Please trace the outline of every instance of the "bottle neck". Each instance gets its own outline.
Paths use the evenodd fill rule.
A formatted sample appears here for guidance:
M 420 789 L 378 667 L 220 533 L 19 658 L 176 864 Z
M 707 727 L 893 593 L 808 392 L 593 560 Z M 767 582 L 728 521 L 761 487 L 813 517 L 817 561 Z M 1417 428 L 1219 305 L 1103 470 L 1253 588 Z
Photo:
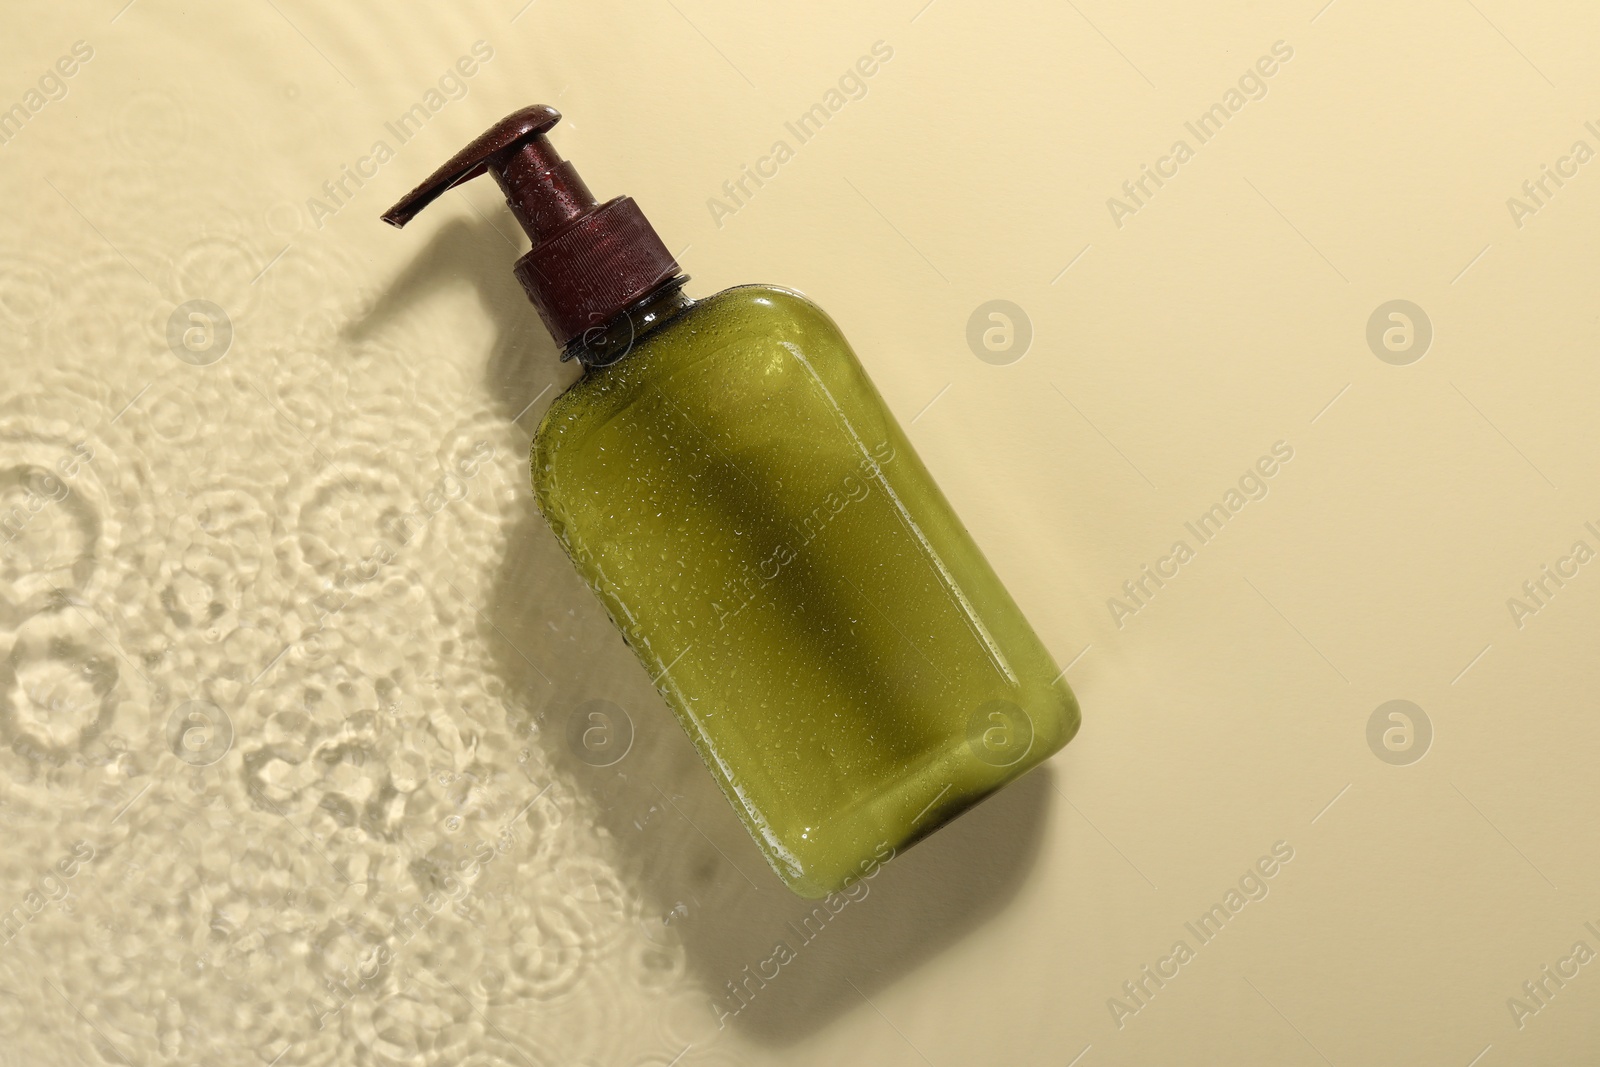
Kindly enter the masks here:
M 650 333 L 694 305 L 694 300 L 682 291 L 688 276 L 678 275 L 669 279 L 601 326 L 591 327 L 567 343 L 562 354 L 562 361 L 577 359 L 588 370 L 597 370 L 613 366 L 627 355 Z

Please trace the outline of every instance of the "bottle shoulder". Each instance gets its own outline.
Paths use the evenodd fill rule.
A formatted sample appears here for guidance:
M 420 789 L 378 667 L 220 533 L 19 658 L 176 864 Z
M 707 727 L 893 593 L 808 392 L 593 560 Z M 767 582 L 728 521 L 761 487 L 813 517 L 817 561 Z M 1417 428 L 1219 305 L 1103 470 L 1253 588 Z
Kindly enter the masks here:
M 624 402 L 641 391 L 664 387 L 667 380 L 710 358 L 748 356 L 752 351 L 778 345 L 801 354 L 825 359 L 837 353 L 854 365 L 855 358 L 837 325 L 823 309 L 795 289 L 767 284 L 748 284 L 729 288 L 696 301 L 690 308 L 638 340 L 628 354 L 612 366 L 589 372 L 554 400 L 544 422 L 554 427 L 562 421 L 558 416 L 576 407 L 595 408 Z
M 748 284 L 732 287 L 701 299 L 680 316 L 640 342 L 641 352 L 659 347 L 688 345 L 698 350 L 697 354 L 712 355 L 730 348 L 742 348 L 761 341 L 782 340 L 792 343 L 841 344 L 844 339 L 835 321 L 818 305 L 796 289 L 768 284 Z
M 695 307 L 706 306 L 721 311 L 741 312 L 774 319 L 785 318 L 806 319 L 820 317 L 832 321 L 818 304 L 799 291 L 788 287 L 762 283 L 753 283 L 730 287 L 698 302 Z
M 536 488 L 559 478 L 559 454 L 584 441 L 593 441 L 598 431 L 642 399 L 664 395 L 692 420 L 706 421 L 716 405 L 730 405 L 756 419 L 763 400 L 822 380 L 845 388 L 846 392 L 872 392 L 860 364 L 835 322 L 818 305 L 796 290 L 767 283 L 736 286 L 696 301 L 693 306 L 638 340 L 633 350 L 614 365 L 587 374 L 554 400 L 534 435 L 533 474 Z

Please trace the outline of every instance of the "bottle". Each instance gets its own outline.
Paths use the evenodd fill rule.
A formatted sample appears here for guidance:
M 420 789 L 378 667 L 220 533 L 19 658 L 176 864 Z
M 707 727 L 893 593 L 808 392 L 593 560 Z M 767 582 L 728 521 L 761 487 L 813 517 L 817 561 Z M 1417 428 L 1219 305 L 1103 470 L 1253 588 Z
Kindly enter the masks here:
M 544 136 L 561 117 L 549 106 L 516 111 L 476 139 L 382 217 L 400 227 L 442 192 L 488 170 L 533 244 L 513 269 L 553 337 L 586 371 L 547 411 L 531 445 L 531 477 L 539 508 L 571 560 L 631 646 L 774 871 L 797 894 L 815 899 L 840 890 L 1056 752 L 1079 727 L 1078 707 L 1058 668 L 933 481 L 831 318 L 792 289 L 750 284 L 695 301 L 684 292 L 685 275 L 630 197 L 600 203 Z

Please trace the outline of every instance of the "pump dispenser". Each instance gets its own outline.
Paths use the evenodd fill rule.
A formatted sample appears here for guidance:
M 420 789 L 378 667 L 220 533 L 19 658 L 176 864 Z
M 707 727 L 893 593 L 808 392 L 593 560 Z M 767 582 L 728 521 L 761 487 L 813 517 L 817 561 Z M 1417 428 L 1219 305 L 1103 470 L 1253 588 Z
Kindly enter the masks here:
M 506 197 L 508 207 L 532 242 L 532 249 L 517 262 L 513 270 L 553 337 L 564 347 L 590 329 L 601 328 L 628 307 L 669 282 L 684 282 L 675 260 L 633 200 L 623 195 L 600 205 L 572 165 L 562 160 L 544 135 L 560 120 L 560 113 L 550 106 L 534 105 L 513 113 L 474 140 L 386 213 L 382 219 L 400 228 L 445 191 L 487 172 L 493 175 Z
M 579 358 L 586 374 L 552 403 L 533 439 L 530 462 L 535 499 L 558 540 L 636 654 L 776 874 L 803 897 L 837 893 L 1057 751 L 1077 732 L 1079 709 L 1057 666 L 938 489 L 831 318 L 795 291 L 769 286 L 740 286 L 696 302 L 682 292 L 686 277 L 632 199 L 622 196 L 601 204 L 545 137 L 561 116 L 551 107 L 532 106 L 513 113 L 481 135 L 382 217 L 401 227 L 446 190 L 488 171 L 533 245 L 513 269 L 566 359 Z

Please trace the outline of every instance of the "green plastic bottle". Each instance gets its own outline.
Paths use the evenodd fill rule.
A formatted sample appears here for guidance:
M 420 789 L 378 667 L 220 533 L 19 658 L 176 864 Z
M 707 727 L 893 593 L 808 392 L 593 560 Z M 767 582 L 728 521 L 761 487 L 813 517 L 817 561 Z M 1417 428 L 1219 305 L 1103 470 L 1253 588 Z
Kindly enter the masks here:
M 488 169 L 535 244 L 516 270 L 548 327 L 587 373 L 552 404 L 533 440 L 530 471 L 539 506 L 573 563 L 623 633 L 775 872 L 797 893 L 816 898 L 842 888 L 1059 750 L 1079 727 L 1078 707 L 1061 673 L 931 478 L 833 321 L 803 296 L 780 287 L 741 286 L 695 302 L 684 294 L 681 270 L 628 197 L 599 205 L 543 136 L 560 116 L 543 106 L 519 110 L 479 138 L 384 217 L 399 226 L 446 188 Z

